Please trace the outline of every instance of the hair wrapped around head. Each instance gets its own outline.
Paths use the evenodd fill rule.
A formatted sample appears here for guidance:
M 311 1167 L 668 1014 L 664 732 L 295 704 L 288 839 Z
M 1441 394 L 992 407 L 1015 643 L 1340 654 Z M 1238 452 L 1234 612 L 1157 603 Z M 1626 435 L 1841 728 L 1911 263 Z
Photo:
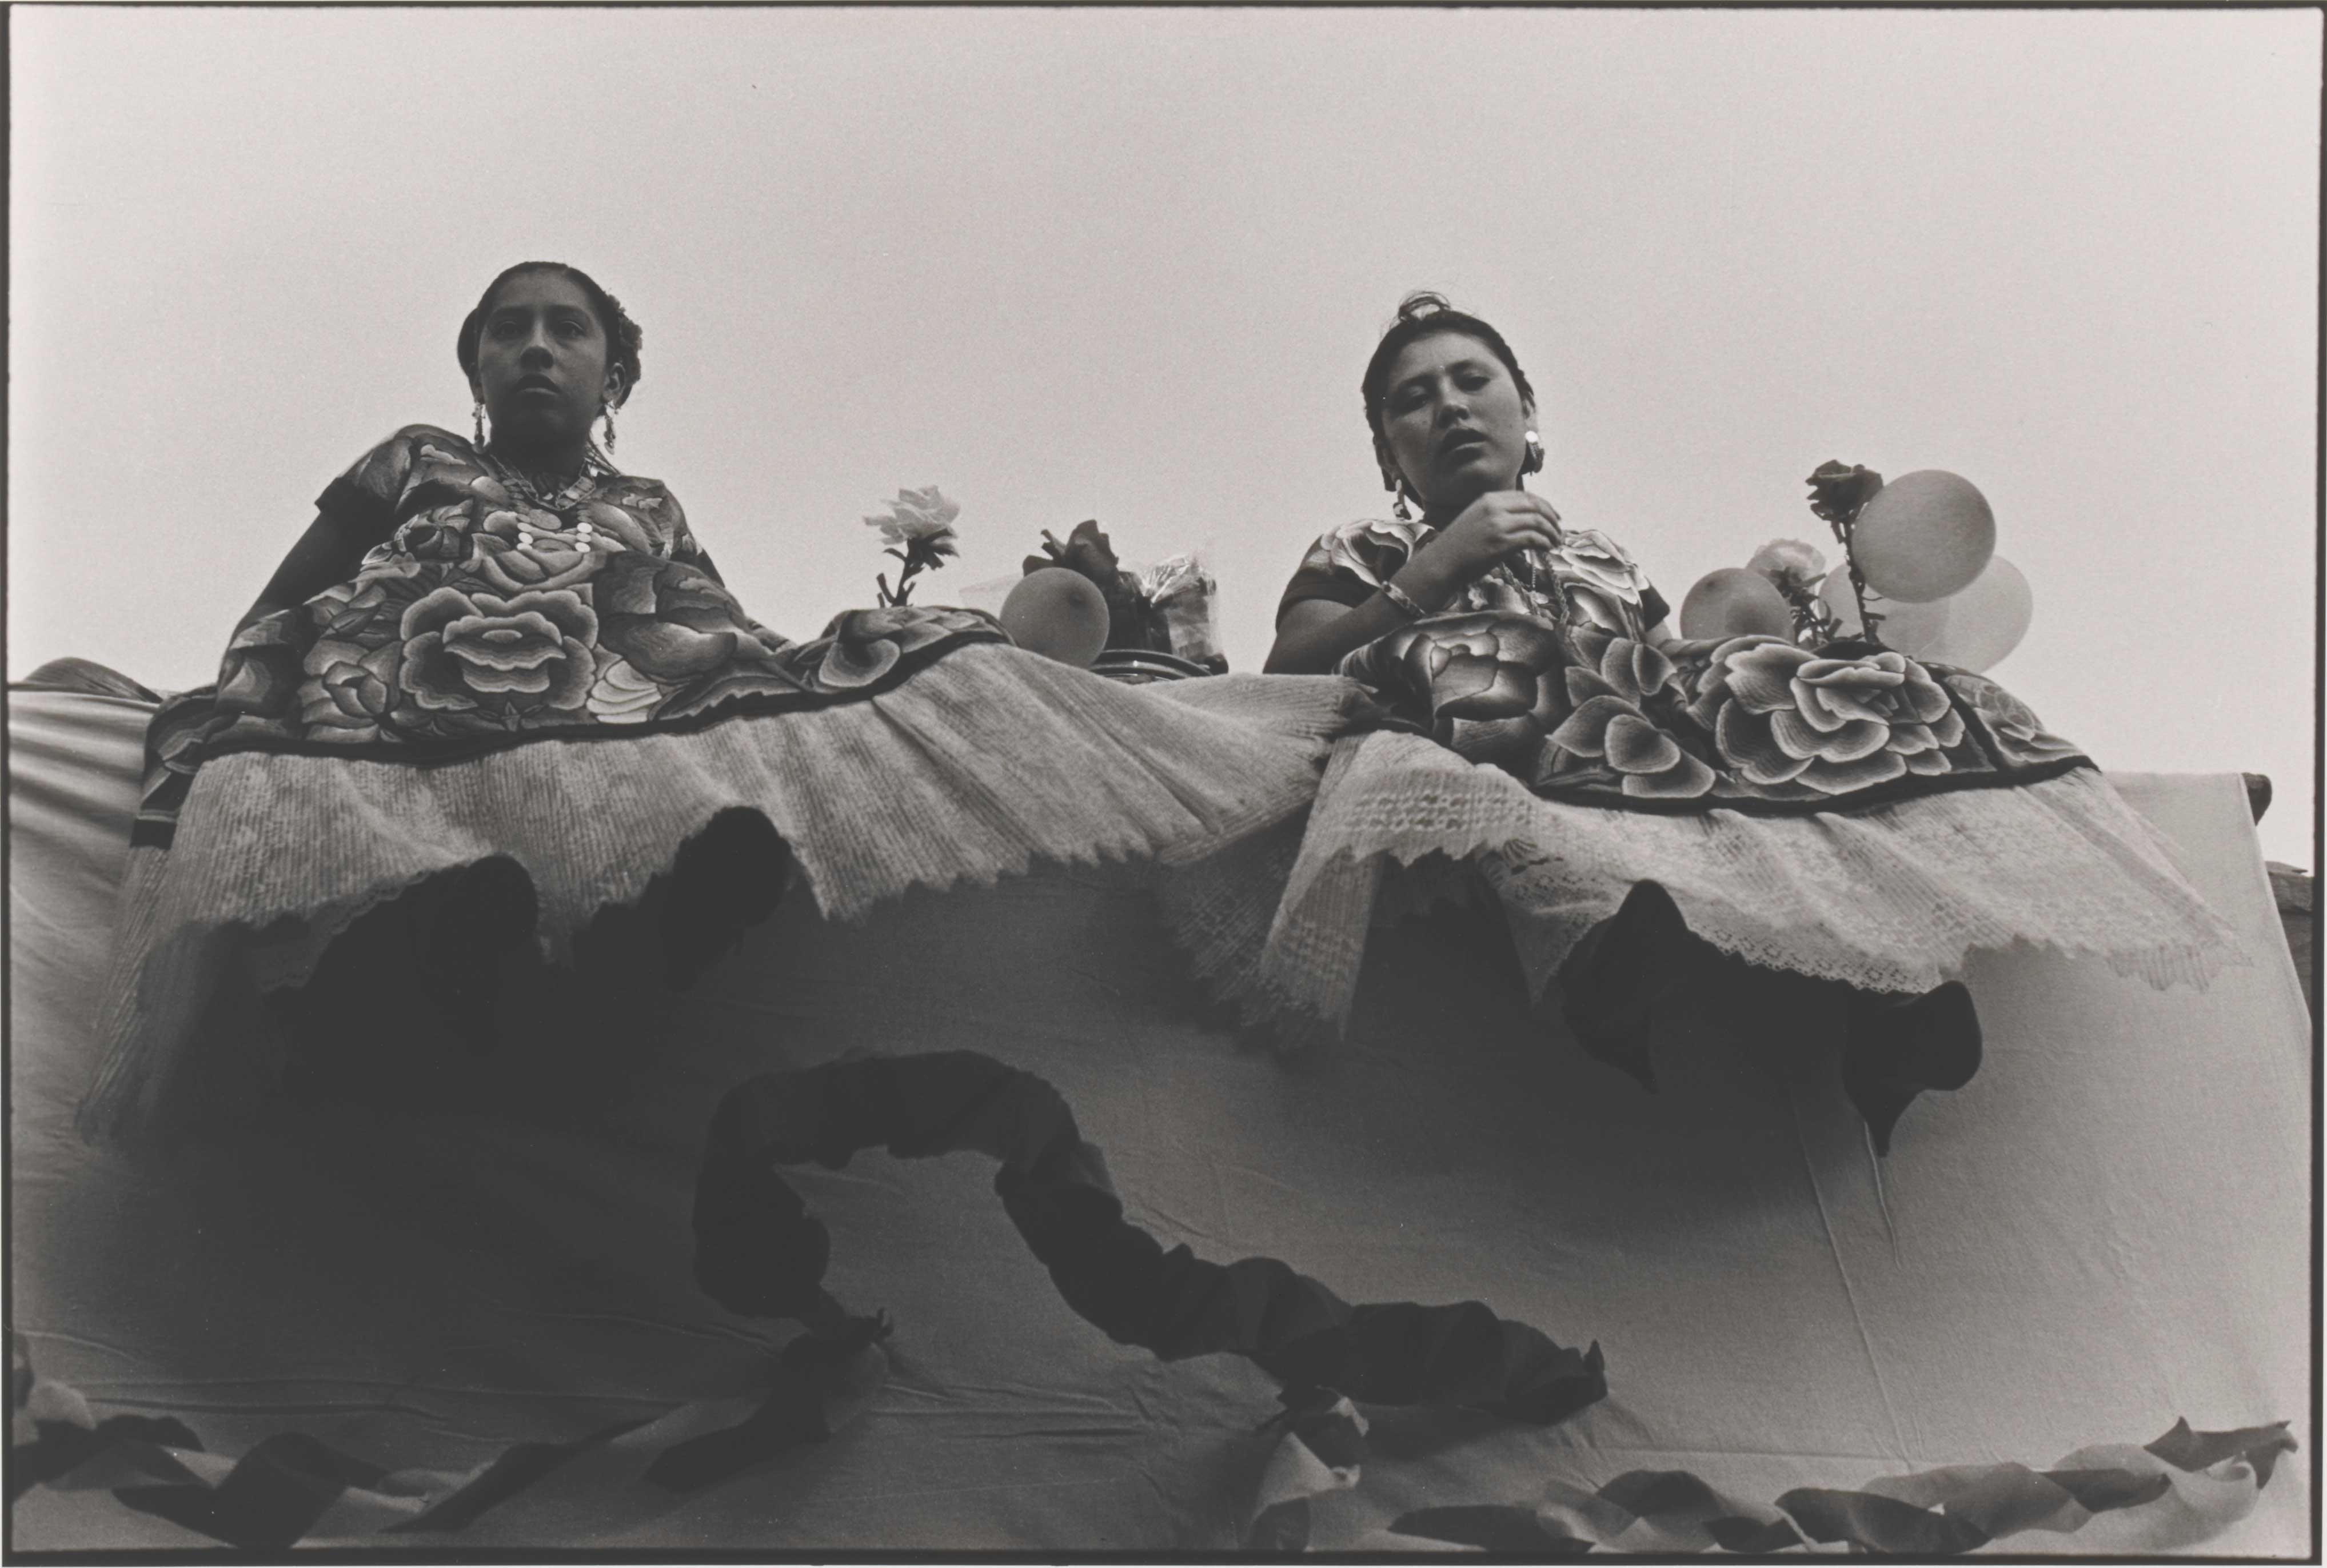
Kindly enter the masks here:
M 1442 332 L 1456 332 L 1473 338 L 1491 350 L 1509 372 L 1523 399 L 1532 406 L 1534 400 L 1531 386 L 1501 333 L 1482 319 L 1454 309 L 1443 294 L 1429 291 L 1416 291 L 1403 300 L 1367 365 L 1361 387 L 1367 419 L 1374 439 L 1376 453 L 1387 476 L 1395 472 L 1385 437 L 1383 417 L 1390 374 L 1399 354 L 1410 342 Z
M 619 301 L 581 269 L 561 262 L 527 261 L 507 268 L 494 278 L 462 324 L 456 342 L 456 355 L 463 373 L 473 380 L 477 371 L 480 343 L 486 318 L 500 288 L 514 277 L 532 271 L 556 272 L 575 283 L 585 295 L 607 341 L 609 367 L 622 370 L 622 401 L 641 378 L 640 353 L 643 331 L 628 315 Z

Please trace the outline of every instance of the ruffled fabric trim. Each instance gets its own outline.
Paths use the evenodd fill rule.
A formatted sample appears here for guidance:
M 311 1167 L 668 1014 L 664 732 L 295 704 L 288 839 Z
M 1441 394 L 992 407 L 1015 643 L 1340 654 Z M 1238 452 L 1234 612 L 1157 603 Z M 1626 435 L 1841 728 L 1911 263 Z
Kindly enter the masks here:
M 737 807 L 761 812 L 788 844 L 825 915 L 849 920 L 910 889 L 989 883 L 1041 863 L 1197 860 L 1300 812 L 1313 796 L 1324 744 L 1368 709 L 1360 687 L 1337 678 L 1235 677 L 1128 687 L 1006 646 L 964 646 L 891 691 L 844 705 L 598 745 L 543 741 L 440 766 L 245 751 L 208 761 L 185 803 L 173 848 L 132 851 L 99 1025 L 108 1051 L 82 1110 L 86 1130 L 121 1130 L 192 1049 L 209 982 L 239 953 L 265 990 L 302 984 L 332 938 L 366 910 L 435 873 L 505 855 L 531 878 L 539 908 L 537 939 L 554 963 L 601 906 L 634 902 L 714 816 Z
M 2229 928 L 2187 882 L 2160 836 L 2092 770 L 2011 788 L 1968 790 L 1818 817 L 1657 816 L 1545 800 L 1511 777 L 1413 734 L 1382 732 L 1338 742 L 1281 891 L 1255 875 L 1203 877 L 1164 904 L 1201 975 L 1250 1022 L 1272 1023 L 1286 1044 L 1308 1044 L 1337 1033 L 1348 1016 L 1369 929 L 1383 911 L 1385 875 L 1421 880 L 1393 895 L 1406 908 L 1478 896 L 1477 883 L 1503 908 L 1532 988 L 1540 996 L 1573 946 L 1642 879 L 1664 883 L 1696 934 L 1720 950 L 1756 964 L 1883 992 L 1923 992 L 1960 973 L 1972 951 L 2023 942 L 2099 959 L 2161 988 L 2177 982 L 2204 987 L 2221 966 L 2249 962 Z M 1258 957 L 1238 959 L 1234 947 L 1266 924 Z M 1254 840 L 1246 871 L 1261 869 L 1262 841 Z

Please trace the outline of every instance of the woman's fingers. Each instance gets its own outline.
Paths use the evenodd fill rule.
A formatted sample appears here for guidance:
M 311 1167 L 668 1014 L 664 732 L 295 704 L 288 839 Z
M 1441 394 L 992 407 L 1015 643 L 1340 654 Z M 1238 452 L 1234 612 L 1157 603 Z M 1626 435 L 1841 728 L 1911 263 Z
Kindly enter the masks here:
M 1500 530 L 1506 537 L 1515 537 L 1522 534 L 1531 537 L 1541 535 L 1545 546 L 1556 545 L 1564 538 L 1560 515 L 1548 500 L 1527 491 L 1509 491 L 1497 499 L 1502 503 L 1499 508 Z
M 1509 520 L 1506 536 L 1512 540 L 1543 547 L 1549 547 L 1561 542 L 1562 535 L 1555 518 L 1547 518 L 1540 515 L 1530 513 Z

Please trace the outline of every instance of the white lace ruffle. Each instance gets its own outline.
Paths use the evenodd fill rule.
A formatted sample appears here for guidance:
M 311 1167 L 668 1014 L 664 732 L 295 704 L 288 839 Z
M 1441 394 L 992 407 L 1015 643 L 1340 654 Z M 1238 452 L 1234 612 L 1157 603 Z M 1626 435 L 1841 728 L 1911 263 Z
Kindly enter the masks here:
M 2202 988 L 2222 965 L 2248 962 L 2229 929 L 2177 870 L 2161 838 L 2091 770 L 2027 786 L 1958 790 L 1861 810 L 1795 817 L 1651 815 L 1545 801 L 1509 776 L 1410 733 L 1372 733 L 1338 742 L 1282 893 L 1248 882 L 1242 909 L 1211 887 L 1201 922 L 1174 919 L 1203 975 L 1211 929 L 1248 932 L 1260 919 L 1251 904 L 1274 902 L 1264 953 L 1246 964 L 1211 963 L 1224 998 L 1297 1044 L 1338 1031 L 1352 998 L 1369 928 L 1390 909 L 1475 895 L 1481 880 L 1503 909 L 1529 981 L 1539 996 L 1575 943 L 1643 879 L 1665 884 L 1694 932 L 1721 950 L 1762 965 L 1884 992 L 1921 992 L 1960 972 L 1971 951 L 2023 942 L 2100 958 L 2161 988 L 2179 981 Z M 1384 872 L 1406 882 L 1384 896 Z
M 879 696 L 794 714 L 736 719 L 693 732 L 531 744 L 435 767 L 310 755 L 229 754 L 205 765 L 182 811 L 173 848 L 132 851 L 99 1021 L 108 1051 L 82 1110 L 86 1128 L 125 1127 L 180 1069 L 247 1070 L 214 1057 L 234 1047 L 201 1031 L 210 981 L 232 964 L 264 991 L 303 984 L 332 938 L 367 910 L 432 874 L 497 855 L 515 859 L 534 883 L 544 957 L 562 962 L 575 936 L 603 905 L 634 903 L 710 818 L 731 807 L 758 809 L 786 840 L 826 916 L 851 919 L 910 889 L 987 883 L 1044 862 L 1174 861 L 1212 854 L 1305 809 L 1326 746 L 1366 702 L 1360 687 L 1337 677 L 1237 677 L 1130 687 L 1009 647 L 960 649 Z

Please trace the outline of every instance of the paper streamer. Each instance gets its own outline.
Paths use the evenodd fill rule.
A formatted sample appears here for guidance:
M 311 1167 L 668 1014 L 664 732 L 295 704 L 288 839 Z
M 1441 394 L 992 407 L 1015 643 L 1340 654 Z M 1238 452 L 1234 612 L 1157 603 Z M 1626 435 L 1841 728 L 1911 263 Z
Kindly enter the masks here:
M 2221 1432 L 2194 1432 L 2184 1419 L 2152 1443 L 2080 1449 L 2045 1471 L 2014 1463 L 1949 1467 L 1882 1479 L 1854 1489 L 1800 1488 L 1785 1493 L 1772 1506 L 1741 1503 L 1687 1470 L 1631 1470 L 1593 1490 L 1553 1480 L 1534 1503 L 1435 1507 L 1402 1514 L 1381 1537 L 1539 1557 L 1600 1550 L 1670 1555 L 1714 1551 L 1757 1554 L 1842 1545 L 1852 1552 L 1929 1557 L 1963 1554 L 2028 1531 L 2071 1535 L 2105 1513 L 2147 1510 L 2176 1546 L 2201 1541 L 2249 1511 L 2282 1455 L 2296 1449 L 2286 1423 Z
M 1365 1404 L 1463 1405 L 1531 1423 L 1555 1422 L 1604 1396 L 1607 1386 L 1597 1342 L 1580 1354 L 1474 1302 L 1438 1307 L 1406 1302 L 1349 1305 L 1320 1283 L 1272 1258 L 1252 1257 L 1224 1265 L 1199 1260 L 1185 1245 L 1169 1249 L 1125 1218 L 1098 1148 L 1081 1140 L 1065 1100 L 1045 1081 L 976 1052 L 950 1052 L 900 1057 L 865 1056 L 752 1078 L 729 1092 L 715 1113 L 695 1203 L 697 1283 L 717 1301 L 742 1313 L 796 1317 L 817 1307 L 832 1239 L 776 1170 L 813 1161 L 833 1170 L 876 1144 L 900 1159 L 977 1151 L 1000 1162 L 994 1186 L 1012 1220 L 1070 1308 L 1115 1339 L 1171 1360 L 1220 1352 L 1246 1357 L 1289 1389 L 1328 1389 Z
M 888 1361 L 870 1330 L 846 1339 L 808 1333 L 790 1340 L 777 1358 L 771 1389 L 752 1395 L 692 1402 L 654 1418 L 621 1423 L 572 1442 L 516 1444 L 481 1466 L 453 1471 L 411 1468 L 392 1472 L 296 1431 L 269 1435 L 237 1460 L 209 1453 L 193 1430 L 176 1419 L 124 1415 L 97 1420 L 78 1391 L 38 1377 L 23 1335 L 12 1335 L 10 1501 L 38 1484 L 61 1492 L 109 1491 L 118 1502 L 243 1551 L 273 1554 L 297 1545 L 408 1534 L 457 1532 L 510 1499 L 555 1490 L 565 1527 L 598 1515 L 612 1524 L 660 1511 L 688 1494 L 828 1436 L 861 1414 L 887 1377 Z

